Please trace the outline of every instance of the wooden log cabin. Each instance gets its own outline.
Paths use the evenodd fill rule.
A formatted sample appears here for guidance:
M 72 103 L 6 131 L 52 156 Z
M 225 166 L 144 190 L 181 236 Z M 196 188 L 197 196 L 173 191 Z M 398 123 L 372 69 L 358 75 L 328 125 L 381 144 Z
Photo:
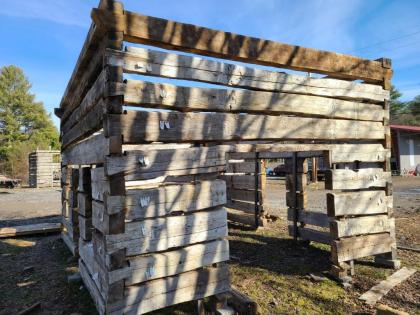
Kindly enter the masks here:
M 28 154 L 28 168 L 29 172 L 28 181 L 29 187 L 33 188 L 54 187 L 60 187 L 61 170 L 60 169 L 60 151 L 54 150 L 37 150 Z
M 331 244 L 332 271 L 342 279 L 346 276 L 354 259 L 374 255 L 377 262 L 397 266 L 390 166 L 389 93 L 392 71 L 389 59 L 370 60 L 229 33 L 129 12 L 118 2 L 102 0 L 91 14 L 93 21 L 56 115 L 61 118 L 63 209 L 64 224 L 63 238 L 74 254 L 80 254 L 79 265 L 82 278 L 101 314 L 142 314 L 172 305 L 216 295 L 230 291 L 228 266 L 227 215 L 224 205 L 233 200 L 252 203 L 245 208 L 257 224 L 261 217 L 256 202 L 260 189 L 260 177 L 254 176 L 249 180 L 228 173 L 260 174 L 259 168 L 251 169 L 259 158 L 290 158 L 293 162 L 293 170 L 287 181 L 290 233 L 295 238 Z M 305 188 L 306 159 L 322 155 L 330 168 L 326 177 L 327 207 L 323 213 L 314 213 L 308 206 Z M 252 162 L 227 169 L 227 160 L 236 156 Z M 279 69 L 301 70 L 303 75 L 289 74 Z M 319 75 L 307 78 L 307 72 Z

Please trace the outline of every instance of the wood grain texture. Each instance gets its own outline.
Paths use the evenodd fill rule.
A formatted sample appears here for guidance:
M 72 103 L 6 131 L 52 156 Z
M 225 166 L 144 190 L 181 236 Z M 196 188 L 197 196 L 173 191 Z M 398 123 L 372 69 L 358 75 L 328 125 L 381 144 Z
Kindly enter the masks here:
M 352 237 L 350 238 L 345 238 L 338 240 L 334 240 L 331 245 L 331 256 L 333 263 L 337 264 L 341 262 L 357 259 L 378 254 L 390 252 L 392 246 L 394 242 L 389 233 L 380 233 L 378 234 Z
M 210 113 L 191 113 L 129 111 L 122 115 L 107 115 L 105 126 L 106 136 L 115 136 L 122 135 L 124 143 L 144 143 L 156 141 L 161 142 L 212 141 L 255 140 L 288 140 L 311 139 L 315 140 L 380 139 L 384 139 L 384 128 L 382 123 L 374 122 L 343 120 L 297 117 Z M 162 122 L 166 122 L 167 126 L 162 127 Z
M 181 79 L 255 90 L 321 96 L 352 100 L 361 100 L 375 102 L 382 102 L 389 97 L 389 91 L 384 90 L 381 86 L 363 83 L 365 84 L 328 78 L 313 78 L 305 76 L 254 68 L 211 60 L 193 56 L 186 56 L 173 53 L 169 53 L 137 47 L 128 46 L 125 52 L 110 50 L 106 51 L 105 63 L 114 66 L 121 66 L 126 73 Z
M 313 225 L 326 228 L 330 226 L 329 222 L 330 220 L 328 217 L 326 213 L 324 213 L 317 211 L 301 210 L 297 210 L 298 212 L 298 222 L 301 222 L 305 224 Z M 287 213 L 287 219 L 290 221 L 294 221 L 295 210 L 290 208 L 288 208 Z
M 64 133 L 68 132 L 77 122 L 89 112 L 104 95 L 105 91 L 105 84 L 107 80 L 107 73 L 104 69 L 99 75 L 94 82 L 92 86 L 86 94 L 81 102 L 68 117 L 61 127 L 61 132 Z
M 215 146 L 211 147 L 189 148 L 151 150 L 143 151 L 138 150 L 125 152 L 126 154 L 122 156 L 111 156 L 106 158 L 105 169 L 107 175 L 111 176 L 119 173 L 130 174 L 125 178 L 139 180 L 152 178 L 165 175 L 185 175 L 193 173 L 205 173 L 207 168 L 214 172 L 213 167 L 217 170 L 224 170 L 226 166 L 226 153 L 230 150 L 230 146 Z M 182 174 L 172 172 L 185 170 Z
M 88 241 L 91 240 L 92 236 L 92 218 L 86 218 L 82 216 L 79 216 L 78 220 L 79 222 L 79 234 L 82 240 Z
M 108 275 L 110 283 L 124 279 L 126 285 L 132 285 L 134 284 L 174 275 L 196 269 L 213 264 L 229 260 L 229 245 L 227 240 L 216 240 L 208 243 L 196 244 L 181 248 L 165 252 L 131 257 L 128 260 L 129 266 L 122 269 L 118 269 L 109 273 Z
M 114 211 L 120 208 L 124 209 L 127 220 L 132 220 L 164 216 L 168 215 L 175 212 L 182 212 L 187 213 L 192 211 L 215 207 L 226 203 L 226 186 L 224 181 L 220 180 L 214 180 L 212 181 L 201 181 L 194 183 L 190 183 L 175 185 L 166 185 L 161 187 L 145 189 L 129 189 L 124 199 L 120 199 L 121 203 L 111 205 L 108 201 L 108 207 Z
M 257 187 L 256 187 L 255 183 L 255 179 L 254 175 L 223 175 L 219 178 L 226 180 L 226 185 L 228 189 L 249 190 L 250 190 L 254 191 L 255 189 L 259 190 L 263 190 L 265 185 L 264 181 L 259 176 Z
M 105 208 L 102 202 L 94 200 L 92 203 L 92 226 L 105 235 L 112 234 L 117 234 L 125 232 L 125 215 L 123 211 L 110 215 L 106 214 L 104 210 Z
M 91 196 L 93 200 L 103 201 L 105 195 L 109 195 L 110 191 L 110 184 L 106 176 L 105 175 L 104 167 L 98 167 L 96 168 L 92 168 L 91 171 L 91 183 L 92 187 Z
M 299 158 L 305 158 L 317 156 L 323 156 L 327 164 L 353 162 L 357 161 L 372 162 L 384 162 L 390 155 L 390 150 L 385 149 L 383 145 L 379 143 L 367 144 L 325 144 L 297 143 L 293 144 L 275 143 L 268 143 L 266 144 L 238 144 L 233 146 L 232 153 L 229 153 L 229 158 L 236 159 L 244 159 L 251 160 L 255 159 L 255 152 L 259 152 L 260 158 L 265 159 L 288 158 L 292 158 L 293 152 L 297 152 Z M 328 156 L 325 151 L 330 151 Z
M 200 299 L 220 293 L 227 292 L 230 288 L 229 273 L 227 265 L 222 264 L 216 267 L 212 267 L 184 273 L 174 276 L 150 281 L 143 284 L 131 286 L 126 288 L 124 293 L 125 298 L 121 301 L 109 306 L 110 314 L 114 315 L 119 314 L 124 314 L 133 315 L 146 313 L 153 310 L 160 309 L 175 304 Z
M 80 260 L 79 258 L 79 269 L 83 282 L 91 296 L 94 303 L 100 315 L 101 314 L 105 314 L 106 310 L 106 306 L 107 304 L 104 300 L 102 296 L 100 291 L 90 275 L 87 267 L 81 258 Z
M 369 104 L 321 97 L 295 94 L 277 93 L 256 91 L 200 88 L 170 85 L 161 83 L 157 84 L 150 82 L 130 80 L 125 83 L 114 83 L 109 85 L 108 95 L 123 95 L 125 104 L 133 106 L 178 110 L 183 112 L 196 111 L 225 112 L 260 113 L 273 114 L 291 114 L 299 116 L 309 116 L 374 121 L 383 121 L 384 115 L 384 108 L 380 105 Z
M 164 48 L 173 49 L 202 54 L 209 56 L 258 64 L 326 74 L 335 77 L 364 80 L 370 82 L 381 83 L 386 78 L 390 78 L 393 72 L 389 69 L 383 68 L 381 62 L 362 59 L 357 57 L 285 44 L 277 42 L 239 35 L 183 23 L 175 22 L 125 11 L 124 14 L 116 14 L 93 8 L 92 17 L 98 27 L 107 29 L 110 25 L 118 31 L 124 31 L 124 40 L 137 43 L 153 45 Z
M 395 225 L 395 218 L 390 218 L 386 215 L 377 215 L 375 216 L 368 216 L 353 218 L 348 218 L 341 220 L 332 220 L 330 224 L 330 229 L 332 237 L 336 239 L 343 237 L 353 236 L 365 234 L 372 234 L 377 233 L 390 232 Z
M 79 192 L 77 196 L 78 200 L 78 210 L 79 214 L 85 217 L 90 217 L 92 214 L 92 199 L 91 194 L 83 193 Z
M 40 224 L 20 225 L 22 226 L 6 227 L 0 228 L 0 238 L 6 238 L 26 235 L 47 234 L 52 233 L 56 233 L 61 231 L 61 223 L 38 223 Z
M 327 194 L 327 205 L 328 215 L 331 217 L 353 215 L 365 215 L 387 213 L 388 205 L 388 201 L 384 191 L 365 191 L 361 192 L 330 193 Z
M 105 104 L 101 99 L 92 109 L 67 132 L 63 134 L 61 140 L 62 148 L 65 149 L 71 144 L 75 143 L 77 141 L 87 137 L 93 134 L 101 129 L 103 125 L 103 116 L 105 109 Z
M 164 250 L 175 247 L 221 238 L 227 235 L 227 225 L 226 212 L 224 208 L 219 208 L 215 210 L 199 212 L 182 216 L 173 216 L 162 218 L 148 219 L 138 222 L 130 222 L 126 224 L 125 233 L 105 236 L 107 252 L 112 252 L 116 250 L 126 248 L 126 252 L 128 256 L 137 255 L 145 253 Z
M 360 169 L 356 171 L 348 169 L 344 169 L 328 170 L 325 176 L 325 181 L 326 189 L 363 189 L 373 187 L 385 187 L 388 182 L 391 182 L 391 172 L 385 172 L 380 168 L 367 168 L 365 169 Z
M 63 122 L 73 110 L 79 105 L 85 94 L 94 82 L 94 78 L 102 71 L 103 65 L 103 56 L 106 48 L 118 49 L 122 48 L 123 37 L 121 33 L 107 32 L 102 28 L 92 23 L 78 58 L 77 62 L 67 86 L 60 104 L 60 108 L 62 112 L 61 118 Z M 124 13 L 123 5 L 118 1 L 109 2 L 105 5 L 100 4 L 100 9 L 119 14 Z
M 97 167 L 91 169 L 92 199 L 95 200 L 102 201 L 106 200 L 107 196 L 118 196 L 125 195 L 125 185 L 126 183 L 123 177 L 117 175 L 113 177 L 109 177 L 105 175 L 104 167 Z
M 111 154 L 122 154 L 124 149 L 132 149 L 133 145 L 122 146 L 122 141 L 121 137 L 117 137 L 105 138 L 103 132 L 99 131 L 62 150 L 62 163 L 66 165 L 82 165 L 103 164 L 105 160 L 105 157 Z
M 246 162 L 234 163 L 230 161 L 229 160 L 226 166 L 226 172 L 229 173 L 244 173 L 248 174 L 255 173 L 255 162 L 251 161 L 252 162 Z
M 69 105 L 69 100 L 74 94 L 78 83 L 77 80 L 83 73 L 86 69 L 88 62 L 95 54 L 97 50 L 100 45 L 101 38 L 104 34 L 103 30 L 98 28 L 92 23 L 90 27 L 84 43 L 78 58 L 77 62 L 69 81 L 60 104 L 60 108 L 63 109 Z
M 73 84 L 75 84 L 73 93 L 68 97 L 66 101 L 66 105 L 63 109 L 63 113 L 61 119 L 62 125 L 66 122 L 69 117 L 77 108 L 83 101 L 84 98 L 89 91 L 92 87 L 103 69 L 103 56 L 105 49 L 108 45 L 108 41 L 105 37 L 105 39 L 101 39 L 97 52 L 91 57 L 83 71 Z
M 365 301 L 367 304 L 372 305 L 374 304 L 390 291 L 393 288 L 413 275 L 417 270 L 413 268 L 404 267 L 393 274 L 373 287 L 368 291 L 360 296 L 359 299 Z

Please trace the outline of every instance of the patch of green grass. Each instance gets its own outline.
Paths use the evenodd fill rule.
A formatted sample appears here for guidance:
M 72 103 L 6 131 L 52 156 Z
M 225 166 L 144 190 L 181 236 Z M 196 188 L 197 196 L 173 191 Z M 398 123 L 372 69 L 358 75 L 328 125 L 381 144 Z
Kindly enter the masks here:
M 383 280 L 392 273 L 392 270 L 381 268 L 375 266 L 371 266 L 359 264 L 356 264 L 355 269 L 356 274 L 360 277 L 367 277 L 376 280 Z
M 334 281 L 328 279 L 321 282 L 313 282 L 306 277 L 308 273 L 318 274 L 330 268 L 329 255 L 330 246 L 321 244 L 306 246 L 301 243 L 295 243 L 287 234 L 286 230 L 282 228 L 281 222 L 257 231 L 246 231 L 234 229 L 230 230 L 231 252 L 237 258 L 230 266 L 233 285 L 246 294 L 260 305 L 263 314 L 346 314 L 356 309 L 357 305 L 354 301 L 354 297 Z
M 289 313 L 312 314 L 344 314 L 353 303 L 347 296 L 346 291 L 333 281 L 327 279 L 325 282 L 315 283 L 302 277 L 291 276 L 279 274 L 265 269 L 233 264 L 231 267 L 232 280 L 233 284 L 250 297 L 259 303 L 263 314 L 280 314 Z

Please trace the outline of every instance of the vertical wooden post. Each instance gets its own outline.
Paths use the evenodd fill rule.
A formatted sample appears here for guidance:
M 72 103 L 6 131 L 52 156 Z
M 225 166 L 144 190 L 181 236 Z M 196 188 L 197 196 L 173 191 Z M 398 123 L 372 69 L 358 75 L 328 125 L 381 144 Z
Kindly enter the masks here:
M 74 256 L 78 256 L 78 245 L 77 247 L 79 236 L 78 214 L 77 205 L 78 207 L 77 193 L 79 182 L 79 169 L 73 166 L 73 167 L 66 166 L 63 168 L 65 173 L 65 178 L 62 182 L 62 218 L 63 230 L 61 235 L 64 242 L 67 246 Z
M 310 158 L 312 159 L 312 168 L 311 172 L 312 177 L 312 181 L 313 183 L 317 183 L 318 181 L 318 167 L 317 158 L 315 157 Z
M 290 221 L 293 221 L 293 225 L 289 225 L 289 235 L 293 236 L 295 241 L 297 241 L 299 234 L 299 210 L 306 208 L 306 188 L 307 180 L 308 166 L 306 158 L 298 158 L 298 152 L 293 152 L 291 160 L 286 158 L 286 165 L 288 165 L 289 173 L 286 177 L 286 203 L 289 209 L 288 212 L 288 217 Z
M 125 213 L 121 211 L 118 213 L 108 215 L 106 223 L 102 222 L 104 225 L 102 232 L 94 227 L 91 235 L 94 254 L 94 258 L 95 264 L 102 270 L 99 272 L 106 280 L 110 271 L 122 268 L 126 262 L 125 248 L 114 252 L 108 252 L 106 246 L 106 235 L 124 233 L 125 229 Z M 125 182 L 124 175 L 108 176 L 106 172 L 106 165 L 102 167 L 91 168 L 92 180 L 91 198 L 93 199 L 92 209 L 92 225 L 94 221 L 93 215 L 98 215 L 102 218 L 106 217 L 105 211 L 108 207 L 109 196 L 125 196 Z M 101 290 L 105 304 L 117 302 L 123 298 L 124 286 L 124 279 L 102 287 Z M 122 50 L 123 42 L 123 32 L 117 31 L 115 25 L 108 25 L 108 30 L 104 37 L 105 45 L 105 49 Z M 122 114 L 124 101 L 123 96 L 104 96 L 104 115 L 113 114 Z M 102 69 L 106 72 L 107 83 L 123 83 L 123 71 L 122 66 L 109 66 L 104 63 Z M 110 144 L 109 151 L 105 154 L 118 155 L 122 155 L 122 136 L 118 135 L 108 136 L 104 118 L 104 134 Z M 122 3 L 110 0 L 101 0 L 98 8 L 120 14 L 124 14 L 124 9 Z M 101 209 L 101 213 L 95 213 L 96 209 L 93 204 L 99 204 Z M 97 53 L 104 54 L 105 50 Z
M 266 199 L 266 187 L 267 181 L 265 165 L 265 160 L 261 159 L 259 161 L 259 169 L 260 177 L 259 181 L 261 186 L 260 188 L 259 199 L 260 222 L 260 226 L 266 226 L 268 221 L 267 220 L 267 216 L 266 209 L 264 206 L 264 202 Z
M 297 190 L 298 174 L 298 161 L 297 152 L 293 152 L 293 168 L 292 172 L 294 180 L 293 186 L 294 200 L 294 205 L 293 209 L 294 213 L 294 219 L 293 223 L 294 231 L 294 241 L 297 242 L 298 238 L 298 232 L 299 234 L 298 227 L 298 220 L 299 216 L 298 209 L 298 194 Z
M 91 167 L 81 167 L 79 176 L 78 203 L 79 227 L 80 241 L 90 241 L 92 238 L 92 207 L 91 184 Z
M 206 315 L 205 304 L 203 299 L 198 299 L 200 300 L 195 301 L 195 315 Z
M 69 222 L 72 229 L 72 242 L 76 245 L 79 238 L 79 222 L 77 206 L 77 193 L 79 186 L 79 168 L 74 168 L 71 169 L 70 185 L 69 208 Z
M 261 171 L 259 156 L 259 152 L 255 152 L 255 168 L 254 172 L 255 186 L 254 190 L 255 196 L 255 214 L 254 212 L 255 218 L 255 228 L 257 229 L 259 226 L 259 221 L 260 217 L 259 206 L 260 201 L 259 198 L 259 179 Z
M 353 268 L 350 263 L 344 262 L 340 262 L 334 259 L 334 255 L 331 255 L 331 261 L 332 263 L 330 272 L 333 277 L 334 277 L 338 280 L 343 283 L 350 283 L 352 279 L 349 275 L 349 271 L 354 273 L 354 261 L 353 264 Z M 328 164 L 330 168 L 330 169 L 335 170 L 340 167 L 335 163 L 333 164 L 331 161 L 331 152 L 327 152 L 323 155 L 328 158 Z M 330 236 L 331 240 L 334 240 L 333 234 L 331 232 L 331 227 L 330 230 Z M 337 217 L 331 217 L 334 219 Z
M 390 223 L 391 226 L 390 235 L 393 240 L 393 244 L 391 252 L 378 255 L 375 256 L 375 263 L 396 269 L 400 268 L 401 263 L 397 258 L 397 253 L 395 229 L 395 223 Z M 383 123 L 385 130 L 385 139 L 383 142 L 384 148 L 391 151 L 391 147 L 392 143 L 391 139 L 390 122 L 390 102 L 387 100 L 385 100 L 383 105 L 384 111 L 384 116 Z M 381 58 L 377 60 L 381 62 L 384 69 L 391 69 L 392 67 L 391 59 L 385 58 Z M 392 187 L 392 183 L 388 182 L 385 191 L 387 198 L 391 199 L 393 194 Z M 387 157 L 385 162 L 383 166 L 384 171 L 391 172 L 391 168 L 390 157 Z M 383 86 L 386 91 L 391 89 L 390 77 L 384 79 Z M 388 218 L 390 219 L 394 218 L 393 209 L 388 199 Z M 395 222 L 392 219 L 391 222 Z

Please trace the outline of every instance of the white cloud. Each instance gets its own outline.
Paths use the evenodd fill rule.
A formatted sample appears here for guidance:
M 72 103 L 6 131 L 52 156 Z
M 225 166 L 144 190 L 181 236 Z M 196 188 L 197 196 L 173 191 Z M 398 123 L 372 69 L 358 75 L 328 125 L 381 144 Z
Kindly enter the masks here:
M 90 11 L 93 6 L 97 5 L 94 1 L 72 0 L 11 0 L 3 0 L 0 9 L 0 15 L 13 16 L 11 17 L 33 18 L 45 20 L 61 24 L 82 27 L 90 26 Z

